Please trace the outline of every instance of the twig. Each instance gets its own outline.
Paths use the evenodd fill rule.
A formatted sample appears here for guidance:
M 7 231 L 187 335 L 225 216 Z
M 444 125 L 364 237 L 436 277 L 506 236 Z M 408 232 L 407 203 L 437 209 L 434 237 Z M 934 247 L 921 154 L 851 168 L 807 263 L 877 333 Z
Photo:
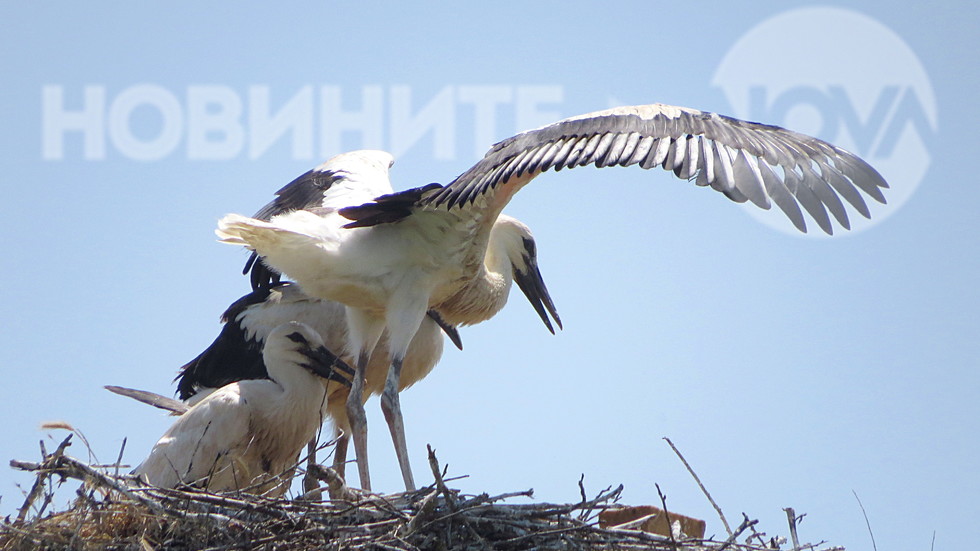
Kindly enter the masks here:
M 127 442 L 127 438 L 125 436 L 122 441 L 122 442 L 115 466 L 115 470 L 114 471 L 113 476 L 118 477 L 119 475 L 119 469 L 122 463 L 122 460 L 126 446 Z
M 791 506 L 783 509 L 787 516 L 793 547 L 793 551 L 799 551 L 800 547 L 797 532 L 797 517 L 795 511 Z
M 418 511 L 398 532 L 400 536 L 406 536 L 416 531 L 420 525 L 433 517 L 436 507 L 439 494 L 439 490 L 433 489 L 423 500 Z
M 489 503 L 493 503 L 504 500 L 514 497 L 522 497 L 533 498 L 533 489 L 528 489 L 528 490 L 513 492 L 509 492 L 486 498 L 485 502 Z
M 534 517 L 551 516 L 565 514 L 584 508 L 593 508 L 603 502 L 617 499 L 625 487 L 621 484 L 610 491 L 601 494 L 594 499 L 587 502 L 573 505 L 557 506 L 552 506 L 551 508 L 538 510 L 541 506 L 532 506 L 528 507 L 533 511 L 530 515 Z M 513 506 L 514 509 L 521 509 L 521 506 Z
M 757 539 L 762 546 L 772 548 L 778 540 L 775 538 L 771 538 L 769 543 L 767 543 L 764 538 L 768 535 L 764 532 L 760 532 L 756 531 L 755 527 L 753 525 L 749 528 L 752 533 L 746 540 L 748 544 L 753 538 Z
M 758 523 L 758 520 L 750 520 L 743 512 L 743 521 L 737 529 L 725 541 L 722 546 L 715 551 L 723 551 L 733 544 L 742 532 Z
M 666 496 L 662 492 L 659 486 L 659 484 L 655 483 L 655 486 L 659 495 L 663 509 L 663 513 L 665 517 L 667 523 L 670 540 L 676 546 L 676 540 L 674 536 L 674 530 L 673 525 L 671 521 L 666 502 Z
M 531 538 L 565 533 L 574 531 L 578 531 L 591 528 L 589 525 L 582 525 L 567 527 L 535 532 L 509 539 L 498 542 L 498 543 L 503 545 L 516 543 Z
M 26 517 L 28 511 L 42 491 L 44 487 L 44 481 L 50 476 L 49 472 L 39 473 L 21 508 L 18 513 L 17 521 L 22 522 Z M 62 456 L 66 448 L 71 445 L 72 433 L 69 434 L 50 457 L 46 455 L 43 441 L 39 442 L 42 452 L 42 457 L 46 460 L 50 458 L 54 459 Z M 14 468 L 20 468 L 18 464 L 22 463 L 15 460 L 10 460 L 10 466 Z M 44 511 L 42 509 L 39 514 Z
M 866 512 L 861 501 L 856 492 L 852 488 L 852 492 L 856 499 L 858 503 L 864 517 L 869 533 L 872 542 L 873 550 L 877 551 L 877 549 L 872 529 Z
M 729 536 L 733 533 L 721 509 L 704 486 L 700 479 L 681 453 L 668 437 L 662 437 L 669 445 L 682 462 L 694 479 L 703 493 L 717 512 Z
M 452 510 L 456 510 L 458 505 L 454 495 L 451 492 L 446 485 L 434 451 L 431 446 L 427 444 L 428 456 L 429 465 L 434 477 L 436 486 L 445 497 L 447 504 Z

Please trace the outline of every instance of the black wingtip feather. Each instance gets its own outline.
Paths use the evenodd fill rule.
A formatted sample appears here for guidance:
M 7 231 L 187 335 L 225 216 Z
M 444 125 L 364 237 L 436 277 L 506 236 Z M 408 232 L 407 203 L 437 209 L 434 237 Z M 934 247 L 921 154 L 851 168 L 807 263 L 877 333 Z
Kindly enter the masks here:
M 381 224 L 397 222 L 411 215 L 415 206 L 419 203 L 423 196 L 434 190 L 440 189 L 444 186 L 437 183 L 433 183 L 424 186 L 386 195 L 379 196 L 372 202 L 340 209 L 338 213 L 354 222 L 345 225 L 344 228 L 368 227 Z

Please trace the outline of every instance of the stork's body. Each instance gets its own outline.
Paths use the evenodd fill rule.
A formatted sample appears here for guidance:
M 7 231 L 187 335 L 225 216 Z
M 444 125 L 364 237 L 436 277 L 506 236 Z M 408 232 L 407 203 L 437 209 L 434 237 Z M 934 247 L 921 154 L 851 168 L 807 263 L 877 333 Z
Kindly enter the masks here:
M 194 403 L 209 393 L 213 388 L 244 379 L 262 378 L 267 376 L 260 352 L 270 330 L 283 323 L 294 320 L 305 323 L 318 332 L 329 349 L 338 352 L 347 363 L 355 364 L 356 350 L 348 340 L 348 309 L 340 303 L 311 297 L 295 284 L 286 282 L 269 286 L 259 285 L 256 290 L 232 304 L 221 317 L 225 324 L 217 339 L 200 355 L 180 369 L 178 391 L 181 399 Z M 529 228 L 515 219 L 501 215 L 491 233 L 495 246 L 490 248 L 492 258 L 487 261 L 498 269 L 492 299 L 488 301 L 480 288 L 468 287 L 429 313 L 422 321 L 406 352 L 397 390 L 404 390 L 426 376 L 438 362 L 443 352 L 443 330 L 458 347 L 462 347 L 455 326 L 477 324 L 494 316 L 505 305 L 512 283 L 516 282 L 550 331 L 555 332 L 550 317 L 560 326 L 560 320 L 537 266 L 536 245 Z M 350 389 L 342 384 L 324 382 L 328 385 L 327 414 L 334 422 L 339 434 L 334 466 L 343 476 L 348 438 L 353 432 L 347 406 Z M 370 356 L 364 370 L 364 384 L 361 394 L 362 404 L 371 395 L 382 394 L 391 360 L 389 339 L 384 333 Z M 505 244 L 519 252 L 510 256 L 501 253 Z M 410 472 L 406 457 L 399 455 L 399 461 Z M 390 415 L 389 430 L 397 430 Z
M 800 206 L 828 233 L 832 231 L 831 215 L 845 229 L 849 224 L 842 198 L 865 217 L 869 214 L 861 192 L 883 203 L 880 187 L 888 187 L 878 173 L 858 157 L 820 140 L 778 128 L 687 109 L 656 104 L 621 108 L 575 117 L 504 140 L 493 147 L 484 158 L 445 187 L 434 185 L 382 196 L 364 204 L 339 199 L 327 207 L 282 209 L 266 221 L 231 214 L 220 220 L 218 234 L 224 242 L 248 246 L 264 258 L 265 262 L 300 283 L 309 294 L 347 304 L 351 344 L 358 350 L 358 366 L 363 365 L 384 329 L 388 331 L 392 361 L 381 402 L 388 416 L 398 417 L 397 388 L 405 352 L 427 309 L 463 304 L 478 317 L 491 310 L 501 294 L 501 265 L 515 252 L 510 243 L 491 247 L 491 232 L 502 209 L 519 189 L 544 171 L 594 164 L 598 167 L 637 164 L 644 168 L 660 166 L 700 185 L 712 187 L 738 203 L 748 200 L 766 209 L 774 201 L 803 232 L 806 226 Z M 344 154 L 331 159 L 319 169 L 328 174 L 353 174 L 376 189 L 386 188 L 392 159 L 388 153 L 369 151 Z M 366 464 L 359 461 L 367 449 L 354 430 L 362 486 L 368 487 Z M 348 401 L 352 423 L 357 416 L 356 407 Z M 289 195 L 289 186 L 280 191 L 280 199 Z M 359 392 L 356 375 L 351 394 Z
M 177 379 L 179 398 L 193 404 L 207 398 L 217 387 L 247 379 L 263 379 L 269 376 L 262 350 L 273 328 L 290 321 L 298 321 L 306 324 L 319 334 L 327 348 L 340 354 L 345 362 L 353 364 L 348 348 L 346 310 L 342 304 L 308 296 L 295 284 L 287 282 L 256 290 L 232 304 L 222 316 L 224 325 L 220 334 L 206 350 L 182 367 Z M 428 375 L 440 359 L 443 351 L 443 331 L 433 317 L 427 317 L 421 324 L 407 351 L 399 390 L 403 390 Z M 340 475 L 344 475 L 347 445 L 351 429 L 346 407 L 350 386 L 323 379 L 326 395 L 322 413 L 334 423 L 337 439 L 333 465 Z M 362 401 L 382 392 L 390 360 L 387 339 L 382 337 L 367 363 Z M 446 326 L 454 341 L 458 341 L 458 336 L 452 327 Z M 315 446 L 311 446 L 311 453 L 315 453 Z
M 318 334 L 305 324 L 290 322 L 277 327 L 269 334 L 262 352 L 270 379 L 246 380 L 222 386 L 181 415 L 154 447 L 147 459 L 133 471 L 156 486 L 171 487 L 194 485 L 213 491 L 241 490 L 275 496 L 282 495 L 289 487 L 293 467 L 302 448 L 313 436 L 322 421 L 322 409 L 327 397 L 321 380 L 336 379 L 337 358 L 325 348 Z
M 181 368 L 177 378 L 179 398 L 193 405 L 206 397 L 217 388 L 241 380 L 269 378 L 262 350 L 271 332 L 281 324 L 296 321 L 306 324 L 320 335 L 326 348 L 338 354 L 342 360 L 353 365 L 348 349 L 346 310 L 343 304 L 308 296 L 296 283 L 283 282 L 270 287 L 260 288 L 234 302 L 221 316 L 223 326 L 219 335 L 209 347 Z M 443 350 L 443 331 L 433 318 L 425 318 L 411 343 L 405 358 L 405 378 L 402 382 L 402 390 L 425 377 L 440 360 Z M 373 394 L 380 394 L 390 359 L 386 337 L 382 338 L 370 358 L 364 399 Z M 324 380 L 328 392 L 327 413 L 341 431 L 350 433 L 344 404 L 350 385 Z

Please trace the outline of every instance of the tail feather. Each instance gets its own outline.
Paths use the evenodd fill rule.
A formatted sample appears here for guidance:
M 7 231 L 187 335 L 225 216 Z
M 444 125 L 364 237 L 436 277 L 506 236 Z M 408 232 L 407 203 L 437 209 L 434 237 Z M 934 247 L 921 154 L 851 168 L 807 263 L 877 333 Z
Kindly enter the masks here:
M 277 246 L 285 239 L 294 236 L 311 237 L 306 234 L 292 230 L 286 229 L 272 223 L 236 214 L 228 214 L 219 221 L 215 233 L 221 243 L 245 246 L 253 250 Z
M 122 387 L 108 385 L 104 387 L 110 391 L 120 395 L 125 396 L 169 412 L 173 415 L 181 415 L 187 411 L 190 406 L 183 402 L 164 396 L 155 393 Z

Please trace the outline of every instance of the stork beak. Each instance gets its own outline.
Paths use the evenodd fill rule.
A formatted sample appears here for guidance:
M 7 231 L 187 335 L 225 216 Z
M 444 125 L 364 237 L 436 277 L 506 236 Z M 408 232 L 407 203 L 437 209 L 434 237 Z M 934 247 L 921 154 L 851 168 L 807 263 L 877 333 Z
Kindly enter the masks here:
M 439 326 L 450 339 L 455 346 L 460 350 L 463 349 L 460 335 L 456 327 L 445 321 L 437 311 L 428 309 L 427 314 L 432 320 L 436 322 Z
M 305 349 L 301 350 L 302 354 L 311 360 L 311 362 L 303 365 L 313 373 L 325 379 L 338 382 L 350 386 L 351 384 L 351 379 L 343 376 L 341 372 L 352 378 L 354 374 L 354 370 L 343 361 L 324 346 L 320 346 L 314 349 Z
M 514 280 L 525 295 L 551 333 L 556 334 L 548 314 L 561 330 L 562 323 L 544 282 L 537 264 L 535 245 L 533 239 L 524 238 L 525 252 L 523 256 L 526 267 L 523 271 L 514 269 Z

